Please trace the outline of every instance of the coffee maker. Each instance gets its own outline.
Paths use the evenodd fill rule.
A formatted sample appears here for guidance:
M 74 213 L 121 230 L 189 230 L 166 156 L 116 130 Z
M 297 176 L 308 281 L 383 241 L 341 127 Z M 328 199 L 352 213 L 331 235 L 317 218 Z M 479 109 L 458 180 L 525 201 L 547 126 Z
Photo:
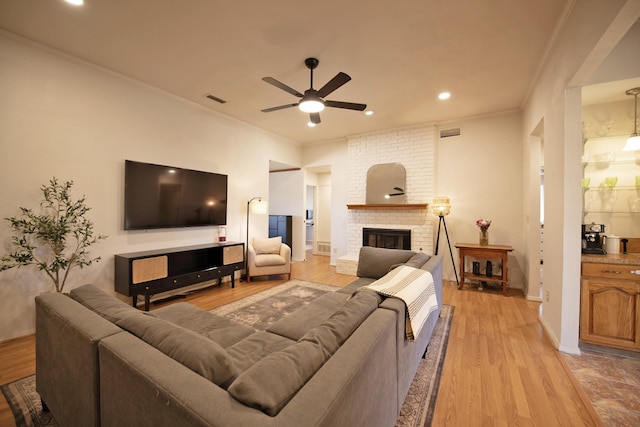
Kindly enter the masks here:
M 605 254 L 602 235 L 605 233 L 605 225 L 592 223 L 590 224 L 582 224 L 582 253 L 589 254 Z

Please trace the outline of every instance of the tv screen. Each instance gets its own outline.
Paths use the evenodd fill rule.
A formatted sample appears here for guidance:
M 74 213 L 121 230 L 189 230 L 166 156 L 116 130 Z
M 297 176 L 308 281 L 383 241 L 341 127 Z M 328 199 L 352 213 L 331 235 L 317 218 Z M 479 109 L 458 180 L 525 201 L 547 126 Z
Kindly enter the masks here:
M 227 175 L 138 162 L 125 160 L 125 209 L 124 229 L 129 230 L 183 227 L 222 225 L 226 225 L 227 209 Z

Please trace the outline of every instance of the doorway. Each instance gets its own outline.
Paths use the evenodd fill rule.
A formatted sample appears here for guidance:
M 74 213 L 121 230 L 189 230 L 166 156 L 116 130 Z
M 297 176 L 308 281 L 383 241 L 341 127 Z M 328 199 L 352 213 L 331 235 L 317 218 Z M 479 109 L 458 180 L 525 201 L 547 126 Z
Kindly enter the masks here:
M 306 184 L 306 211 L 313 219 L 307 220 L 306 229 L 306 234 L 307 246 L 311 246 L 312 255 L 331 256 L 332 247 L 331 240 L 331 167 L 329 166 L 307 168 L 305 176 Z

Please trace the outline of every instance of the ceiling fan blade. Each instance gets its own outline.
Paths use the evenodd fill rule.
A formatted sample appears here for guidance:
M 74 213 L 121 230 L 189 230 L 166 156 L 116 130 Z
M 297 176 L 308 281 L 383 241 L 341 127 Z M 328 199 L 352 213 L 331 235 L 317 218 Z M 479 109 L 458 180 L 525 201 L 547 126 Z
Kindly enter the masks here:
M 298 106 L 298 103 L 292 103 L 294 104 L 290 104 L 273 107 L 261 110 L 263 112 L 270 112 L 284 109 Z
M 366 109 L 367 105 L 365 104 L 355 103 L 336 101 L 326 100 L 325 102 L 325 106 L 329 107 L 338 108 L 348 109 L 362 111 Z
M 316 125 L 321 123 L 320 114 L 318 113 L 310 113 L 310 121 Z
M 323 98 L 331 93 L 346 83 L 351 80 L 351 77 L 345 73 L 339 72 L 335 77 L 325 84 L 322 88 L 317 91 L 317 95 L 322 98 Z
M 264 77 L 262 80 L 291 94 L 298 97 L 303 97 L 303 94 L 271 77 Z

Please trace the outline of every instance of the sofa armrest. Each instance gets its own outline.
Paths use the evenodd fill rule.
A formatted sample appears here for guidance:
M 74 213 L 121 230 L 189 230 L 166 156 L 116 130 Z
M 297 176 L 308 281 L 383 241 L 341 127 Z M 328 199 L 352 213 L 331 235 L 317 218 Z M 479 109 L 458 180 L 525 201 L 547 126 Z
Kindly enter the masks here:
M 280 252 L 280 256 L 282 256 L 285 260 L 289 261 L 291 258 L 291 249 L 288 245 L 283 243 L 281 246 Z
M 243 405 L 234 399 L 224 390 L 188 368 L 130 334 L 125 333 L 102 340 L 99 347 L 101 380 L 100 384 L 101 410 L 101 426 L 127 426 L 132 425 L 162 427 L 187 426 L 191 427 L 220 426 L 276 426 L 274 419 L 257 410 Z
M 77 426 L 99 426 L 99 384 L 98 361 L 98 342 L 106 337 L 124 333 L 122 329 L 65 295 L 55 293 L 41 294 L 35 299 L 36 307 L 36 389 L 60 425 Z

